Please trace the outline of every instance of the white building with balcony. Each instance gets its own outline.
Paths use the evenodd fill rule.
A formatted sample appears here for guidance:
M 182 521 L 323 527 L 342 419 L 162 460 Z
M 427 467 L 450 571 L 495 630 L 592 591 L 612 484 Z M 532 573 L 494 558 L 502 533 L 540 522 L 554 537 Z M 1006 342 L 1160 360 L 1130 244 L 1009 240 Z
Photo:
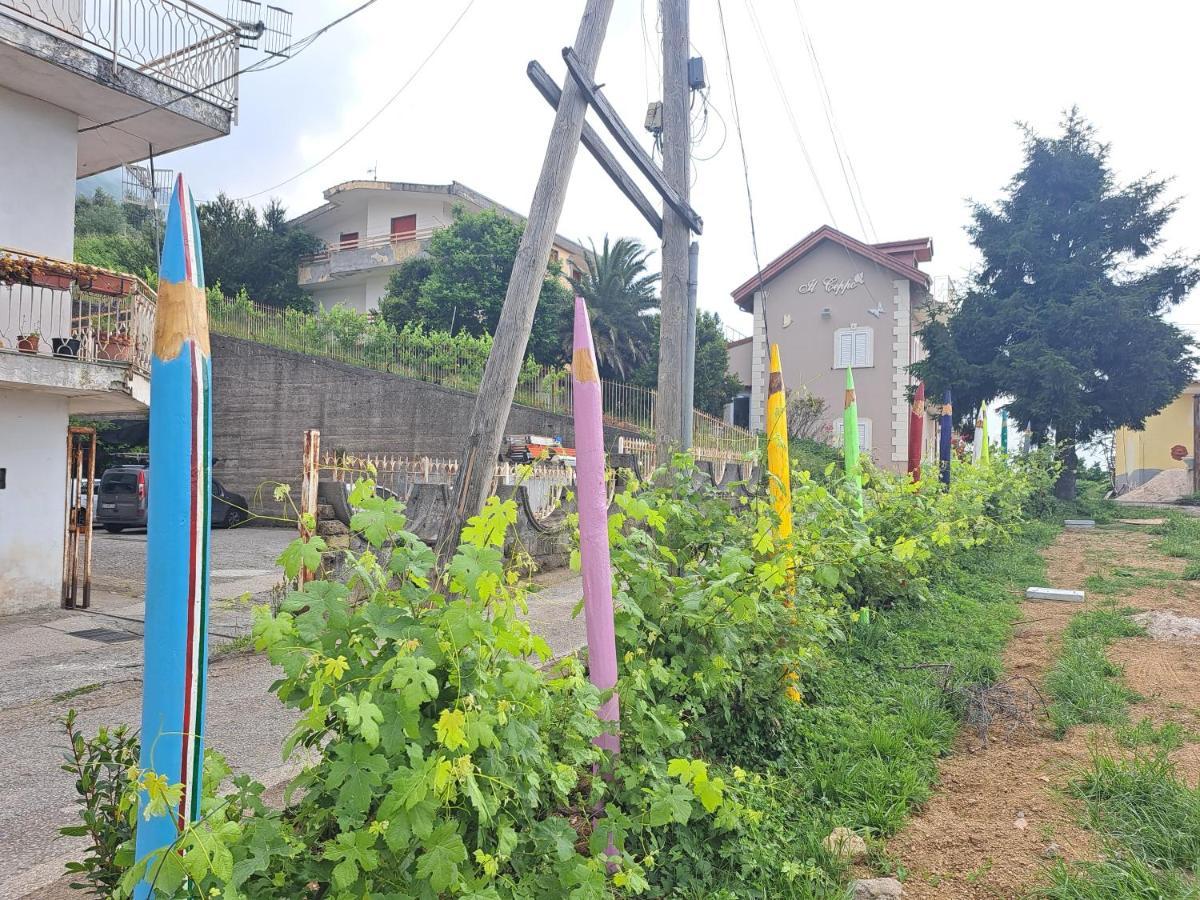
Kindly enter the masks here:
M 0 0 L 0 548 L 0 614 L 57 604 L 63 584 L 68 422 L 73 413 L 94 416 L 147 409 L 149 402 L 148 366 L 154 314 L 154 295 L 139 279 L 72 264 L 76 179 L 228 134 L 236 113 L 239 27 L 187 0 Z
M 457 182 L 441 185 L 361 180 L 337 184 L 324 192 L 325 203 L 291 221 L 323 242 L 323 249 L 300 261 L 298 283 L 325 309 L 340 303 L 362 312 L 377 309 L 392 273 L 408 259 L 425 252 L 432 233 L 453 223 L 455 206 L 473 212 L 489 208 L 523 225 L 526 217 Z M 557 235 L 550 255 L 561 263 L 564 275 L 576 276 L 585 269 L 584 250 L 579 244 Z

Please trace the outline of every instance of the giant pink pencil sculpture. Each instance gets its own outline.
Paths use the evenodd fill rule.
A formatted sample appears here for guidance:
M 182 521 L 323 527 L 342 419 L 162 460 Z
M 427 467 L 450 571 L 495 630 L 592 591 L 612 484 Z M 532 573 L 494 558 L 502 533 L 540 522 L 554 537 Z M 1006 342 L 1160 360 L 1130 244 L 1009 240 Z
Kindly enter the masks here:
M 576 490 L 580 535 L 580 551 L 590 680 L 602 693 L 612 690 L 618 682 L 605 478 L 605 457 L 602 415 L 602 389 L 597 368 L 587 308 L 582 297 L 575 297 L 572 379 L 576 452 Z M 598 718 L 615 726 L 596 738 L 597 745 L 613 753 L 620 751 L 616 724 L 619 719 L 618 699 L 615 692 L 598 709 Z

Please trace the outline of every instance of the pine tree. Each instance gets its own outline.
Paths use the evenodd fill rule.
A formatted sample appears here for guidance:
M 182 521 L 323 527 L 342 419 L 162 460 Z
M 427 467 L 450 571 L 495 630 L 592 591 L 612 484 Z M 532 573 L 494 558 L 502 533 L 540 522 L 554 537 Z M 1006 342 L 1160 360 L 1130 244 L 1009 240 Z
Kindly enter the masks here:
M 1007 396 L 1010 419 L 1029 425 L 1042 440 L 1052 432 L 1061 445 L 1064 470 L 1058 486 L 1059 497 L 1074 497 L 1077 444 L 1121 426 L 1138 427 L 1178 396 L 1191 379 L 1196 359 L 1190 337 L 1162 318 L 1200 279 L 1195 260 L 1162 253 L 1161 231 L 1176 210 L 1178 201 L 1165 198 L 1168 182 L 1150 175 L 1119 185 L 1109 165 L 1109 145 L 1098 141 L 1094 127 L 1073 108 L 1064 118 L 1061 136 L 1042 137 L 1025 126 L 1024 162 L 996 207 L 973 203 L 970 236 L 984 259 L 963 299 L 945 316 L 936 316 L 921 332 L 930 357 L 913 367 L 936 397 L 948 386 L 954 391 L 955 410 L 974 411 L 981 401 Z

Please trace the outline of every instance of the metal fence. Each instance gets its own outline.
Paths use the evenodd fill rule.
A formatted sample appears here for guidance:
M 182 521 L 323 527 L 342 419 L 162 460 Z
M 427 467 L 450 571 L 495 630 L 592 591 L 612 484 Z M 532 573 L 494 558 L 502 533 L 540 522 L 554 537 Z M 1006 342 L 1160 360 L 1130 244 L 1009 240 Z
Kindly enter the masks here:
M 415 484 L 443 484 L 451 487 L 461 462 L 456 458 L 412 457 L 383 454 L 354 455 L 325 451 L 321 457 L 319 467 L 332 481 L 350 483 L 361 477 L 370 477 L 377 485 L 404 501 Z M 520 483 L 526 488 L 534 514 L 539 517 L 547 515 L 561 504 L 565 492 L 575 485 L 575 467 L 559 463 L 519 466 L 509 462 L 495 464 L 492 477 L 491 493 L 496 493 L 501 486 Z
M 33 355 L 73 358 L 91 362 L 121 362 L 140 374 L 149 375 L 156 302 L 155 294 L 142 280 L 130 275 L 0 248 L 0 352 L 17 352 Z
M 232 112 L 236 107 L 239 42 L 237 27 L 222 17 L 189 0 L 0 0 L 0 10 L 13 12 L 20 19 L 109 58 L 114 62 L 148 75 Z

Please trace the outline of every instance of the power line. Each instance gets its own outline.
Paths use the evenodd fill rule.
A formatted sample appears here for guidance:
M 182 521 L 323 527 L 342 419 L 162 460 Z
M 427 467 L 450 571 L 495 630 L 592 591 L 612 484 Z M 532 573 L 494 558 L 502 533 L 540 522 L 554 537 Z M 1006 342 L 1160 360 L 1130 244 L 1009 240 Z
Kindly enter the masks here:
M 857 176 L 848 147 L 843 148 L 846 142 L 836 121 L 836 115 L 820 61 L 810 32 L 802 16 L 798 0 L 793 0 L 793 6 L 813 71 L 820 89 L 827 123 L 834 146 L 853 202 L 854 190 L 857 190 L 859 204 L 866 218 L 873 240 L 878 242 L 878 236 Z M 847 179 L 847 166 L 850 171 Z
M 767 318 L 765 308 L 765 292 L 759 253 L 749 172 L 740 114 L 725 22 L 722 0 L 717 0 L 717 7 L 731 98 L 732 114 L 742 160 L 744 180 L 746 191 L 753 254 L 755 262 L 759 292 L 764 304 L 764 330 L 767 326 Z
M 374 4 L 378 0 L 366 0 L 362 4 L 289 45 L 277 54 L 278 59 L 272 60 L 266 57 L 242 69 L 167 101 L 155 104 L 146 109 L 78 130 L 78 133 L 87 133 L 101 128 L 112 127 L 124 122 L 197 96 L 242 75 L 271 69 L 300 54 L 307 49 L 320 37 L 331 29 Z
M 307 174 L 327 161 L 347 146 L 380 117 L 401 95 L 420 74 L 454 32 L 473 6 L 476 0 L 468 0 L 467 4 L 448 29 L 407 79 L 389 99 L 357 129 L 353 132 L 340 144 L 323 157 L 303 170 L 272 186 L 237 198 L 239 202 L 273 191 Z
M 788 120 L 830 220 L 835 227 L 840 227 L 816 171 L 815 165 L 809 152 L 789 97 L 771 53 L 755 11 L 750 0 L 746 0 L 747 9 L 749 13 L 751 24 L 761 47 L 771 75 L 781 99 Z M 862 221 L 855 204 L 855 211 L 862 226 Z M 865 236 L 865 225 L 863 229 Z

